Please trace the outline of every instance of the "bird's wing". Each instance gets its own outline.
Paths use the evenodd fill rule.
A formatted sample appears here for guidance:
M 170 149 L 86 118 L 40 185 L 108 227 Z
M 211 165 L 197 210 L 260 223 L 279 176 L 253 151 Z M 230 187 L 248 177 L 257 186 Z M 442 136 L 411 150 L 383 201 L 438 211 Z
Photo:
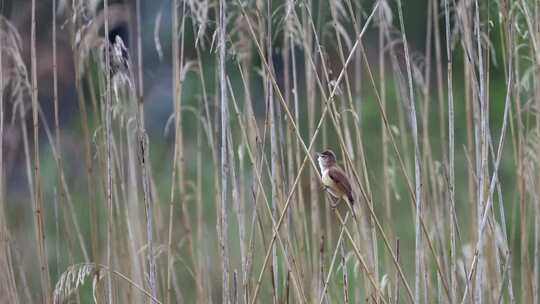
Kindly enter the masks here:
M 352 189 L 347 177 L 345 175 L 343 171 L 339 168 L 330 168 L 328 172 L 329 177 L 333 180 L 337 188 L 343 193 L 347 195 L 351 195 Z

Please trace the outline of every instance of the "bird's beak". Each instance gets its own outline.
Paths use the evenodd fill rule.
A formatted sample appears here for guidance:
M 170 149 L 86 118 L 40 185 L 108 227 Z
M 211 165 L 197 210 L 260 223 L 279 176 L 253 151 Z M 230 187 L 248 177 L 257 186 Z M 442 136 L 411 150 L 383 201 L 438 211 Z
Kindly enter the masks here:
M 315 155 L 318 159 L 321 155 L 319 152 L 316 152 Z

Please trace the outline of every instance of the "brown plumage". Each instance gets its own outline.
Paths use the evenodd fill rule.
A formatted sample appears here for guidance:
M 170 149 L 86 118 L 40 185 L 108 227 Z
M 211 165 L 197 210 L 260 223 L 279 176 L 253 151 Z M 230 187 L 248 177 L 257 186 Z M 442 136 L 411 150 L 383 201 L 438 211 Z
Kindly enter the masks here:
M 354 199 L 351 185 L 344 171 L 337 165 L 336 158 L 335 154 L 331 150 L 327 150 L 317 154 L 319 165 L 321 170 L 321 174 L 322 182 L 327 191 L 333 196 L 339 199 L 343 199 L 347 201 L 352 205 L 354 203 Z
M 345 194 L 348 200 L 351 204 L 354 203 L 354 199 L 352 195 L 352 189 L 347 177 L 345 175 L 343 171 L 338 167 L 337 166 L 330 168 L 327 173 L 329 177 L 334 181 L 335 187 L 339 189 L 339 192 Z

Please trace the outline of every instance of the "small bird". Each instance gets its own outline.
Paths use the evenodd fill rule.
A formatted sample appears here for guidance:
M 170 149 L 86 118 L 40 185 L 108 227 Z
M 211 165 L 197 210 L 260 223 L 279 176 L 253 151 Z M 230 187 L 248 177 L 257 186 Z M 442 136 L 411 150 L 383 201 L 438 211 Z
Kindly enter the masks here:
M 326 150 L 316 154 L 321 171 L 323 187 L 333 196 L 339 199 L 331 206 L 335 208 L 339 200 L 343 199 L 353 206 L 354 200 L 351 185 L 345 173 L 337 164 L 334 152 L 330 150 Z

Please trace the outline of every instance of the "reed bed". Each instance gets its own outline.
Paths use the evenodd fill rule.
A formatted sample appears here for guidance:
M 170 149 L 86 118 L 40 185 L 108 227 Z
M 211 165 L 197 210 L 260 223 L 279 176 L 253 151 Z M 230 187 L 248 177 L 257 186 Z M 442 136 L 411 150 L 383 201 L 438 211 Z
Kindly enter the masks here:
M 36 46 L 37 0 L 31 0 L 31 33 L 26 44 L 9 18 L 0 15 L 0 145 L 0 303 L 487 303 L 539 303 L 540 232 L 540 2 L 525 0 L 434 0 L 422 5 L 414 1 L 218 0 L 166 0 L 156 17 L 143 13 L 144 0 L 126 4 L 131 14 L 129 43 L 117 37 L 102 37 L 116 28 L 118 1 L 50 0 L 52 62 L 42 63 Z M 153 52 L 170 71 L 170 114 L 159 133 L 149 131 L 150 116 L 145 52 Z M 315 152 L 329 148 L 335 151 L 353 186 L 356 203 L 331 208 L 331 198 L 322 188 Z M 77 110 L 70 114 L 73 125 L 62 125 L 58 65 L 57 34 L 69 37 Z M 38 64 L 52 65 L 52 105 L 39 100 Z M 69 149 L 65 136 L 76 131 L 77 154 Z M 425 32 L 419 34 L 409 28 L 422 15 Z M 13 183 L 14 176 L 23 176 L 24 186 Z M 20 151 L 15 159 L 9 143 Z M 143 28 L 151 22 L 152 32 Z M 44 113 L 52 108 L 52 118 Z

